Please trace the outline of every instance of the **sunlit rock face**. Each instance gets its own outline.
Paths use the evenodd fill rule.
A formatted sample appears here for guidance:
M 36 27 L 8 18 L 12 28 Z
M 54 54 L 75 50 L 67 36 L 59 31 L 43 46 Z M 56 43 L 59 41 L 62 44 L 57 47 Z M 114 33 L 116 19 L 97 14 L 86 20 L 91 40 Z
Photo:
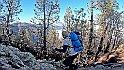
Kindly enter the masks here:
M 52 64 L 44 63 L 37 62 L 35 58 L 31 53 L 27 52 L 22 52 L 17 48 L 10 46 L 0 45 L 0 70 L 17 70 L 15 69 L 20 70 L 56 70 L 55 66 L 54 68 Z

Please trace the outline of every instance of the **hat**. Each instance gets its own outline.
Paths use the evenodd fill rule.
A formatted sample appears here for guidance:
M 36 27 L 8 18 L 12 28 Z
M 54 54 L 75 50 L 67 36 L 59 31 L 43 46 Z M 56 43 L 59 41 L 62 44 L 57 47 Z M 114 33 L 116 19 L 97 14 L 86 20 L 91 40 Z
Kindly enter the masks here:
M 66 37 L 68 36 L 68 32 L 66 31 L 62 31 L 62 35 Z

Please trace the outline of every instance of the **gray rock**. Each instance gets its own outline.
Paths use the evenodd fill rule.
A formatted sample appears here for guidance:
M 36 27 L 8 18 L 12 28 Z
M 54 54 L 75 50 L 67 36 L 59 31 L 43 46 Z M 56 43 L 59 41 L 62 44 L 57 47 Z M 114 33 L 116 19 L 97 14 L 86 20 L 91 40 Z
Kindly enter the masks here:
M 19 57 L 13 54 L 10 55 L 11 57 L 8 61 L 14 66 L 18 68 L 23 67 L 25 66 L 23 62 L 21 61 Z
M 7 46 L 11 51 L 16 52 L 21 52 L 19 49 L 11 46 Z
M 124 64 L 122 64 L 121 67 L 122 68 L 124 69 Z
M 6 53 L 1 51 L 0 54 L 0 56 L 6 56 Z
M 14 70 L 12 67 L 4 66 L 0 66 L 0 70 Z
M 27 52 L 22 52 L 17 48 L 15 48 L 11 46 L 0 45 L 0 70 L 58 70 L 51 64 L 45 63 L 41 63 L 37 62 L 35 58 L 31 53 Z
M 28 60 L 32 61 L 36 61 L 35 57 L 30 53 L 28 52 L 20 52 L 19 54 L 15 54 L 23 61 L 28 61 Z
M 114 67 L 116 68 L 111 68 L 111 70 L 124 70 L 124 68 L 118 67 Z
M 111 67 L 105 66 L 105 70 L 111 70 Z
M 37 63 L 35 58 L 31 53 L 27 52 L 19 52 L 21 53 L 16 55 L 22 60 L 22 61 L 25 65 L 32 68 L 33 67 L 34 69 L 37 65 L 38 68 L 38 65 L 40 69 L 40 65 L 37 64 L 39 63 Z
M 32 69 L 27 66 L 21 68 L 18 70 L 34 70 Z
M 41 67 L 42 70 L 56 70 L 56 69 L 52 64 L 44 63 L 40 63 Z
M 98 65 L 94 68 L 97 69 L 102 70 L 106 68 L 102 65 Z
M 3 57 L 0 57 L 0 64 L 4 63 L 8 63 L 7 58 Z
M 96 69 L 92 66 L 85 69 L 89 70 L 94 70 Z
M 5 70 L 12 69 L 11 65 L 7 64 L 8 62 L 5 57 L 1 57 L 0 60 L 0 70 Z
M 110 67 L 114 68 L 117 67 L 121 67 L 123 65 L 121 64 L 114 64 Z

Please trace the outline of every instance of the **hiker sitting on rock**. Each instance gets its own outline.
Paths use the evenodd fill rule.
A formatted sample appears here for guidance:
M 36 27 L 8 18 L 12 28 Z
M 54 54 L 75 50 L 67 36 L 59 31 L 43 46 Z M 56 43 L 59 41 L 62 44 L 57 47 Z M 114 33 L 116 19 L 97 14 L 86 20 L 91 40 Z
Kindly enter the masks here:
M 73 60 L 77 57 L 79 50 L 83 49 L 79 47 L 81 46 L 82 48 L 82 45 L 77 43 L 79 45 L 81 45 L 77 47 L 80 49 L 75 48 L 74 46 L 74 42 L 77 41 L 75 42 L 80 42 L 78 39 L 78 38 L 74 32 L 71 33 L 69 37 L 68 33 L 65 31 L 63 31 L 62 33 L 63 39 L 64 37 L 63 44 L 63 49 L 61 49 L 55 48 L 56 51 L 63 52 L 63 53 L 67 52 L 68 56 L 63 62 L 64 65 L 69 66 L 69 70 L 73 70 L 77 69 L 77 65 L 73 64 Z M 75 40 L 72 40 L 72 38 L 75 39 Z M 74 37 L 76 38 L 73 38 Z M 77 46 L 77 45 L 76 44 L 76 46 Z M 75 52 L 75 50 L 76 50 L 76 51 Z

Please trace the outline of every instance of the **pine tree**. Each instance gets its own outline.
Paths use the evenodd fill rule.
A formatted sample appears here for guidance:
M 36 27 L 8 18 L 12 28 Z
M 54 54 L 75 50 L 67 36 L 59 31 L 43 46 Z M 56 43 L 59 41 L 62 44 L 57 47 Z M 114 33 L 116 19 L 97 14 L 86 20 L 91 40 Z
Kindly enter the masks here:
M 20 19 L 16 16 L 18 16 L 18 13 L 19 15 L 21 11 L 22 13 L 22 9 L 20 9 L 21 5 L 20 4 L 20 0 L 1 0 L 2 4 L 1 7 L 2 5 L 2 10 L 0 10 L 1 12 L 0 16 L 2 16 L 2 21 L 5 26 L 4 33 L 7 37 L 6 38 L 7 41 L 10 37 L 9 38 L 10 32 L 9 23 L 10 23 L 17 20 L 18 19 Z
M 98 42 L 100 42 L 98 48 L 98 50 L 96 54 L 96 59 L 99 53 L 100 52 L 102 51 L 100 50 L 104 50 L 104 53 L 107 53 L 111 51 L 112 49 L 112 44 L 114 43 L 115 46 L 115 42 L 114 42 L 117 37 L 117 34 L 115 33 L 120 33 L 121 29 L 118 29 L 118 25 L 122 25 L 119 27 L 123 26 L 123 25 L 120 20 L 120 18 L 119 18 L 121 13 L 118 12 L 118 8 L 119 8 L 118 4 L 116 0 L 106 0 L 102 1 L 103 2 L 99 1 L 101 2 L 97 1 L 98 2 L 100 3 L 97 5 L 97 9 L 101 11 L 100 12 L 102 13 L 98 14 L 98 16 L 97 20 L 98 18 L 97 22 L 99 26 L 98 36 L 100 41 Z
M 56 22 L 59 18 L 59 16 L 58 15 L 60 10 L 58 0 L 36 0 L 35 8 L 36 6 L 35 10 L 34 8 L 35 16 L 34 21 L 35 19 L 38 23 L 39 25 L 39 23 L 44 26 L 42 27 L 44 28 L 43 31 L 44 45 L 44 49 L 46 49 L 46 35 L 47 37 L 46 33 L 48 33 L 46 31 L 48 30 L 49 26 L 50 25 Z

